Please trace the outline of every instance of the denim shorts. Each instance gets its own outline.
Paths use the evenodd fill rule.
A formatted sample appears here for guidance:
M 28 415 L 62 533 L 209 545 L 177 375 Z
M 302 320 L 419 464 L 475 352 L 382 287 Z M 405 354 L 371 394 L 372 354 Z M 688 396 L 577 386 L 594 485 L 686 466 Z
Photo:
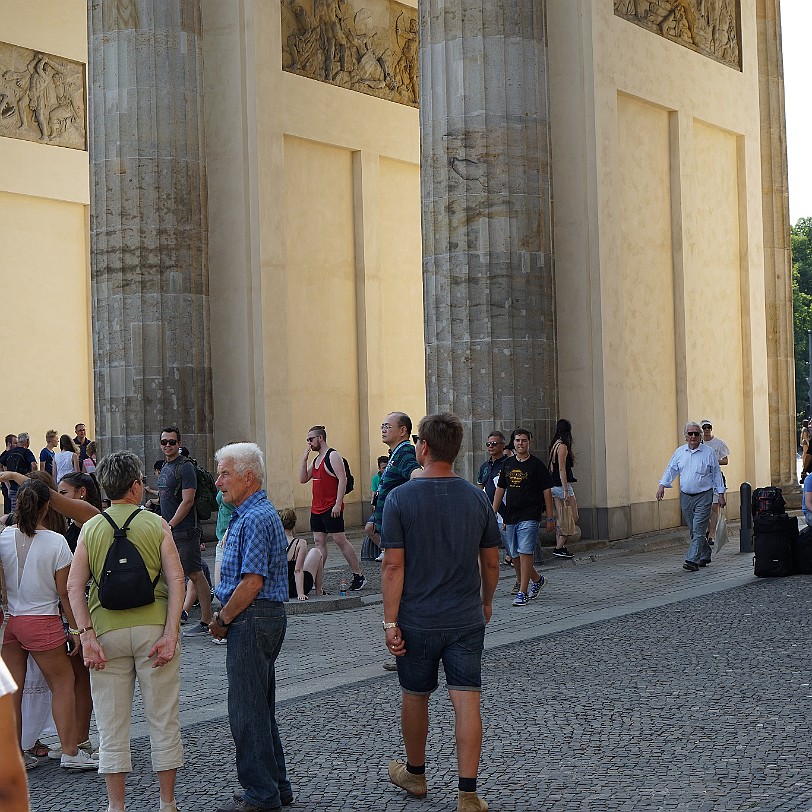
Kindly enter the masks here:
M 405 645 L 405 655 L 396 658 L 399 681 L 403 692 L 418 695 L 429 695 L 438 688 L 438 667 L 442 660 L 448 690 L 481 691 L 481 665 L 485 627 L 482 625 L 463 629 L 441 630 L 428 630 L 400 628 Z
M 516 524 L 508 524 L 505 528 L 505 546 L 508 553 L 511 557 L 515 557 L 520 554 L 526 554 L 533 555 L 538 543 L 539 535 L 540 521 L 521 521 Z
M 559 499 L 563 501 L 564 497 L 564 491 L 563 486 L 553 486 L 551 489 L 551 493 L 553 497 Z M 568 489 L 568 496 L 574 496 L 574 491 L 571 484 L 568 483 L 567 487 Z

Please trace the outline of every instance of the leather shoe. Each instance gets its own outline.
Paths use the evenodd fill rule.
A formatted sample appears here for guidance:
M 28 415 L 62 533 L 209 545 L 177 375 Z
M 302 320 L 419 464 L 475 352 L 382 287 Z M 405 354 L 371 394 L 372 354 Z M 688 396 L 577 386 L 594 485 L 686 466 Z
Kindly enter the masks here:
M 685 561 L 682 566 L 684 570 L 691 572 L 697 572 L 699 568 L 699 565 L 693 562 Z

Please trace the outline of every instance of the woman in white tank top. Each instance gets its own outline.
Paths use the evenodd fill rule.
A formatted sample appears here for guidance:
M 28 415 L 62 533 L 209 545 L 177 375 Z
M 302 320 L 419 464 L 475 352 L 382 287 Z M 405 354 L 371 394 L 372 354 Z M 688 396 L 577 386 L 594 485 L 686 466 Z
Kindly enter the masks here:
M 54 474 L 57 486 L 64 475 L 74 471 L 79 473 L 79 456 L 75 446 L 69 435 L 63 434 L 60 438 L 60 451 L 54 453 Z

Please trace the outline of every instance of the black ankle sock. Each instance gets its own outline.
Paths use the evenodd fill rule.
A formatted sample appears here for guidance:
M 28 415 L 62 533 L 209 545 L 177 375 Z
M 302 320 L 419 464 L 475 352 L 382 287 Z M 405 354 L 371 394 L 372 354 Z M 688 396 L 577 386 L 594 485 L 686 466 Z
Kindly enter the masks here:
M 458 784 L 458 789 L 463 792 L 476 792 L 477 784 L 477 778 L 467 778 L 459 777 Z
M 406 767 L 407 772 L 411 774 L 420 775 L 425 774 L 425 764 L 421 766 L 414 766 L 407 762 Z

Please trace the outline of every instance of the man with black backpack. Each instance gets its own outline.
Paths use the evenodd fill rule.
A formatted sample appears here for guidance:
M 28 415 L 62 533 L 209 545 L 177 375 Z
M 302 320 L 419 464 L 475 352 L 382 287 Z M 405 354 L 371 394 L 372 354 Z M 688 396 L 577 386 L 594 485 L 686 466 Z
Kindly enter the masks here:
M 37 463 L 36 458 L 29 448 L 30 438 L 28 432 L 20 432 L 17 437 L 17 443 L 0 455 L 0 463 L 4 470 L 25 475 L 37 469 Z M 16 497 L 19 486 L 14 482 L 10 482 L 9 487 L 10 513 L 14 511 L 16 504 Z
M 300 466 L 300 482 L 304 484 L 313 479 L 313 489 L 310 524 L 316 546 L 319 550 L 325 563 L 327 559 L 327 535 L 331 535 L 353 571 L 353 579 L 349 590 L 360 591 L 366 584 L 357 553 L 346 537 L 343 518 L 344 496 L 352 490 L 353 479 L 345 459 L 335 449 L 328 447 L 326 439 L 326 427 L 314 426 L 308 432 L 307 447 Z M 317 456 L 309 463 L 310 452 L 315 452 Z
M 177 547 L 184 573 L 195 586 L 201 610 L 201 623 L 183 632 L 184 637 L 207 636 L 211 617 L 211 599 L 210 588 L 203 572 L 200 545 L 202 534 L 195 508 L 198 479 L 195 465 L 187 458 L 180 455 L 180 433 L 178 427 L 170 426 L 162 431 L 160 442 L 165 461 L 159 475 L 158 484 L 161 516 L 166 520 L 172 530 L 172 535 Z

